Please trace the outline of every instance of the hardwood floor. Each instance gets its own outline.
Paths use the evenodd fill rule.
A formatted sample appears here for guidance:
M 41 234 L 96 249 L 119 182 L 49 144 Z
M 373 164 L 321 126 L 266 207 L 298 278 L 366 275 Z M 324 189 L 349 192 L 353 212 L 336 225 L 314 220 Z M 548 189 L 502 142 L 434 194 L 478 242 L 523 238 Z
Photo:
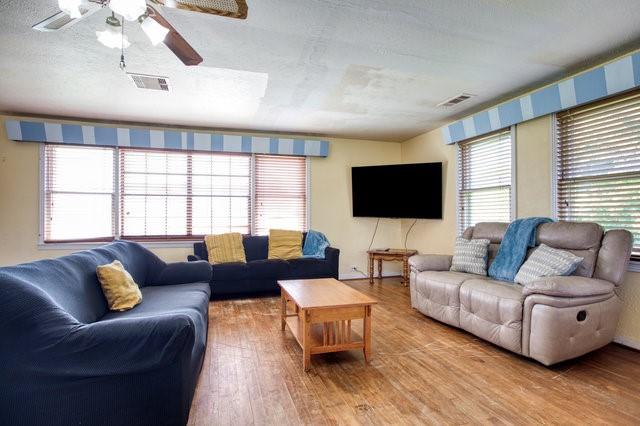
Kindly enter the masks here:
M 309 373 L 303 373 L 301 349 L 288 331 L 280 331 L 279 298 L 210 302 L 209 346 L 192 407 L 189 425 L 306 424 L 529 424 L 533 423 L 572 424 L 640 424 L 640 353 L 615 344 L 578 359 L 549 368 L 496 347 L 467 333 L 431 320 L 410 308 L 409 289 L 402 286 L 399 279 L 390 278 L 370 286 L 367 280 L 347 281 L 349 285 L 378 299 L 380 303 L 373 308 L 373 359 L 369 366 L 364 365 L 362 351 L 314 356 Z

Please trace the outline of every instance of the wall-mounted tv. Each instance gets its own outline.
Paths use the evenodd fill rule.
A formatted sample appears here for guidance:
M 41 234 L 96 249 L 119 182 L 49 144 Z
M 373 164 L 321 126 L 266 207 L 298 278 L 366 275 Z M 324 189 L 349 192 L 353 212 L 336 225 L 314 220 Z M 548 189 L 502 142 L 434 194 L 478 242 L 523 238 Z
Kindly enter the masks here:
M 352 167 L 352 185 L 353 217 L 359 217 L 434 219 L 442 219 L 442 163 L 420 163 L 414 164 L 356 167 Z

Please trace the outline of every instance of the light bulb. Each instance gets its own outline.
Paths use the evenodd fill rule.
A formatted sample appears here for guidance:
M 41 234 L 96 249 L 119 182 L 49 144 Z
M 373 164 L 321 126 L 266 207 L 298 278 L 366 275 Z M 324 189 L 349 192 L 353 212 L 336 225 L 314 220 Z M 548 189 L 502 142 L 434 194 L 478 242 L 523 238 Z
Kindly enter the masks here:
M 134 21 L 146 13 L 147 7 L 145 0 L 110 0 L 109 5 L 113 12 L 117 14 L 122 15 L 126 20 L 130 21 Z
M 80 9 L 80 5 L 82 4 L 83 0 L 58 0 L 59 9 L 68 14 L 71 18 L 76 19 L 82 16 Z
M 168 34 L 170 30 L 160 24 L 151 18 L 147 17 L 141 24 L 141 27 L 150 40 L 153 45 L 155 46 L 162 42 Z
M 122 33 L 108 28 L 103 31 L 96 31 L 96 35 L 100 43 L 107 47 L 115 49 L 119 49 L 123 47 L 127 49 L 130 45 L 127 37 L 122 35 Z

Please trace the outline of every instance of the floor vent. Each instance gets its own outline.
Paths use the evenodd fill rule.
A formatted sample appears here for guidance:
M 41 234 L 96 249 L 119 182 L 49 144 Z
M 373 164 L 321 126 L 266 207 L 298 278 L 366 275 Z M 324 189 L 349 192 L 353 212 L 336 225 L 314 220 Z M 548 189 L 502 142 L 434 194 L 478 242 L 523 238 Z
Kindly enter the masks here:
M 475 96 L 475 95 L 470 94 L 466 93 L 462 93 L 462 94 L 456 96 L 448 99 L 438 104 L 437 103 L 437 107 L 449 107 L 457 105 L 460 103 L 465 101 Z
M 65 28 L 74 24 L 81 19 L 91 14 L 100 9 L 97 5 L 91 4 L 84 4 L 80 6 L 81 18 L 72 18 L 66 13 L 62 11 L 34 25 L 32 28 L 37 31 L 46 32 L 56 31 Z
M 129 77 L 138 88 L 143 89 L 165 91 L 169 91 L 169 79 L 166 77 L 157 76 L 131 73 L 126 73 Z

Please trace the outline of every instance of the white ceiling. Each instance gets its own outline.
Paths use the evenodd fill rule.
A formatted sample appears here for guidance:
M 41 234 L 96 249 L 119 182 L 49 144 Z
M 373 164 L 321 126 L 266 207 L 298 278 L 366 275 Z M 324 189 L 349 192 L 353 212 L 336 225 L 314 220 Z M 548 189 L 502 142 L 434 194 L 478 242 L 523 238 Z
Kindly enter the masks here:
M 165 46 L 152 47 L 137 25 L 130 25 L 126 30 L 132 45 L 127 51 L 128 71 L 169 76 L 171 93 L 137 90 L 118 68 L 119 52 L 102 46 L 96 41 L 95 31 L 103 28 L 107 10 L 102 10 L 64 30 L 53 33 L 38 33 L 30 26 L 57 12 L 56 0 L 0 0 L 0 111 L 162 124 L 297 133 L 397 141 L 402 141 L 472 112 L 484 105 L 601 60 L 640 46 L 640 0 L 249 0 L 249 18 L 245 21 L 165 8 L 163 14 L 205 58 L 200 67 L 184 67 Z M 453 109 L 435 108 L 437 102 L 465 91 L 479 96 Z

